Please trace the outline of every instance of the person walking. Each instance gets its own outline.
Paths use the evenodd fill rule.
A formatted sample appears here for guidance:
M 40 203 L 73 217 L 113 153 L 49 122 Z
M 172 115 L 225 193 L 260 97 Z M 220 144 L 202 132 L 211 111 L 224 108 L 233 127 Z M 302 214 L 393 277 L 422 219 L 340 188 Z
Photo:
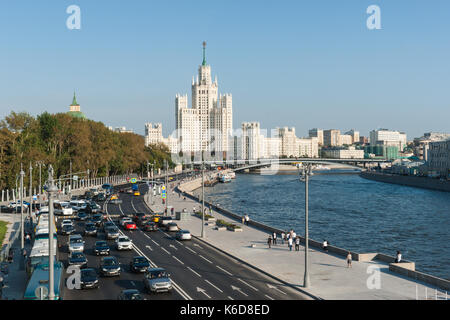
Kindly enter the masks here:
M 269 235 L 267 242 L 270 250 L 272 242 L 272 237 Z
M 245 222 L 245 216 L 242 216 L 242 223 L 244 226 Z
M 402 256 L 400 251 L 397 251 L 396 260 L 395 258 L 395 263 L 400 263 L 402 259 Z
M 272 240 L 274 245 L 278 244 L 277 243 L 277 236 L 276 232 L 273 232 L 273 240 Z
M 346 258 L 347 264 L 347 268 L 351 268 L 352 266 L 352 256 L 350 252 L 349 251 Z
M 281 234 L 281 238 L 282 246 L 284 243 L 285 238 L 285 234 L 283 231 Z
M 288 242 L 289 250 L 292 251 L 292 247 L 293 243 L 292 237 L 289 237 Z
M 298 235 L 295 239 L 295 250 L 298 251 L 299 251 L 300 239 L 300 238 Z
M 248 227 L 249 221 L 250 219 L 248 215 L 245 215 L 245 222 Z
M 322 246 L 324 251 L 327 252 L 328 252 L 328 241 L 326 240 L 325 239 Z

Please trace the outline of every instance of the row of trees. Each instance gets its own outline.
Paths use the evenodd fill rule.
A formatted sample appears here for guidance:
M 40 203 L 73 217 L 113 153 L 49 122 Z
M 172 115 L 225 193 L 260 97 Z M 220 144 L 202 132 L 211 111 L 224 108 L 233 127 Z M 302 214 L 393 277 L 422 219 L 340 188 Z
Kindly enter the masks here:
M 0 122 L 0 189 L 15 188 L 17 178 L 22 164 L 27 177 L 31 163 L 35 170 L 39 161 L 46 165 L 52 164 L 55 174 L 55 178 L 69 173 L 72 162 L 72 172 L 86 172 L 89 168 L 91 177 L 102 177 L 110 175 L 127 174 L 134 172 L 139 173 L 147 169 L 147 161 L 155 164 L 155 169 L 162 168 L 166 159 L 172 167 L 168 148 L 162 144 L 145 147 L 144 137 L 131 133 L 120 133 L 109 130 L 103 123 L 90 120 L 76 118 L 64 113 L 55 114 L 43 113 L 35 117 L 23 112 L 21 113 L 12 112 Z M 44 182 L 47 176 L 46 171 L 43 175 Z M 37 179 L 34 179 L 34 186 L 37 186 Z M 36 178 L 36 169 L 33 174 Z

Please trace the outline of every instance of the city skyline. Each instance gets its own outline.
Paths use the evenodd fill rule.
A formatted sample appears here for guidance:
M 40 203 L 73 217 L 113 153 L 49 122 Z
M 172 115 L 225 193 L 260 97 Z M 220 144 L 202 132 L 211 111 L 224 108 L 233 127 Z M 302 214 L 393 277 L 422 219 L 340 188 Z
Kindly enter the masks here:
M 177 7 L 186 11 L 171 11 L 168 4 L 147 4 L 139 1 L 139 10 L 115 4 L 107 4 L 116 28 L 107 32 L 108 21 L 102 14 L 102 5 L 79 0 L 83 21 L 81 30 L 69 30 L 65 27 L 66 9 L 71 3 L 65 0 L 60 6 L 40 5 L 19 1 L 1 9 L 9 14 L 0 21 L 1 32 L 8 30 L 6 45 L 9 49 L 0 53 L 3 75 L 0 79 L 3 93 L 0 102 L 0 116 L 4 117 L 11 111 L 24 111 L 34 115 L 44 112 L 65 112 L 74 91 L 86 117 L 114 127 L 127 127 L 143 135 L 145 122 L 162 123 L 165 137 L 175 129 L 173 115 L 173 97 L 176 92 L 185 92 L 185 79 L 189 79 L 201 60 L 201 42 L 207 40 L 209 64 L 213 65 L 224 92 L 233 92 L 234 108 L 233 128 L 239 128 L 242 122 L 259 121 L 262 128 L 295 127 L 299 136 L 306 136 L 311 128 L 335 128 L 344 131 L 354 128 L 366 137 L 371 130 L 382 128 L 403 131 L 411 138 L 422 136 L 424 132 L 448 132 L 446 119 L 450 117 L 449 98 L 445 85 L 450 68 L 445 58 L 450 52 L 448 44 L 442 40 L 448 21 L 440 18 L 449 6 L 446 2 L 436 2 L 430 7 L 416 2 L 380 3 L 382 15 L 382 30 L 368 30 L 365 25 L 368 16 L 365 11 L 372 2 L 366 1 L 343 4 L 329 3 L 326 10 L 311 2 L 294 3 L 286 0 L 282 9 L 270 4 L 258 10 L 258 16 L 250 14 L 256 3 L 230 2 L 225 8 L 213 3 L 208 9 L 200 2 L 188 7 L 179 2 Z M 215 18 L 214 11 L 220 8 L 233 15 L 233 19 Z M 162 20 L 170 14 L 175 15 L 169 28 Z M 213 30 L 199 27 L 202 16 Z M 182 31 L 181 26 L 187 22 L 194 27 Z M 24 3 L 33 10 L 24 11 Z M 41 19 L 30 19 L 31 13 Z M 142 20 L 146 13 L 152 18 Z M 334 14 L 343 19 L 333 19 Z

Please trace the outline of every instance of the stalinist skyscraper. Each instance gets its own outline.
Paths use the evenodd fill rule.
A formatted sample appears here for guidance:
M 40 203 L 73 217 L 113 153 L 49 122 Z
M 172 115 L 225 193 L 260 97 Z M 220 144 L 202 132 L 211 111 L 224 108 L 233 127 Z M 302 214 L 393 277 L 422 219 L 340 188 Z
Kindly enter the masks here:
M 206 152 L 215 153 L 216 157 L 222 155 L 225 157 L 228 150 L 228 139 L 232 133 L 232 94 L 227 94 L 218 96 L 218 86 L 217 77 L 212 82 L 211 66 L 206 63 L 206 42 L 203 42 L 203 60 L 201 65 L 199 66 L 197 78 L 192 80 L 192 108 L 188 108 L 188 99 L 187 95 L 176 95 L 175 104 L 177 136 L 180 150 L 185 154 L 204 151 Z

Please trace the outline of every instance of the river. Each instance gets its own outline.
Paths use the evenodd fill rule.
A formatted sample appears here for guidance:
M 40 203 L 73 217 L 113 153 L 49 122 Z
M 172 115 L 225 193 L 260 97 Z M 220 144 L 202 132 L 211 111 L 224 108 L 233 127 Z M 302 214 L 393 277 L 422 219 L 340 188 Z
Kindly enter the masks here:
M 357 252 L 378 252 L 395 256 L 397 250 L 401 251 L 404 259 L 416 262 L 416 270 L 450 280 L 450 193 L 383 183 L 364 179 L 355 174 L 325 174 L 311 176 L 309 186 L 309 230 L 311 238 L 318 241 L 328 240 L 330 244 Z M 211 201 L 238 214 L 248 214 L 251 219 L 282 229 L 294 229 L 299 235 L 304 235 L 305 198 L 304 189 L 304 182 L 300 182 L 297 175 L 269 175 L 237 174 L 232 183 L 220 184 L 206 189 L 206 200 Z

